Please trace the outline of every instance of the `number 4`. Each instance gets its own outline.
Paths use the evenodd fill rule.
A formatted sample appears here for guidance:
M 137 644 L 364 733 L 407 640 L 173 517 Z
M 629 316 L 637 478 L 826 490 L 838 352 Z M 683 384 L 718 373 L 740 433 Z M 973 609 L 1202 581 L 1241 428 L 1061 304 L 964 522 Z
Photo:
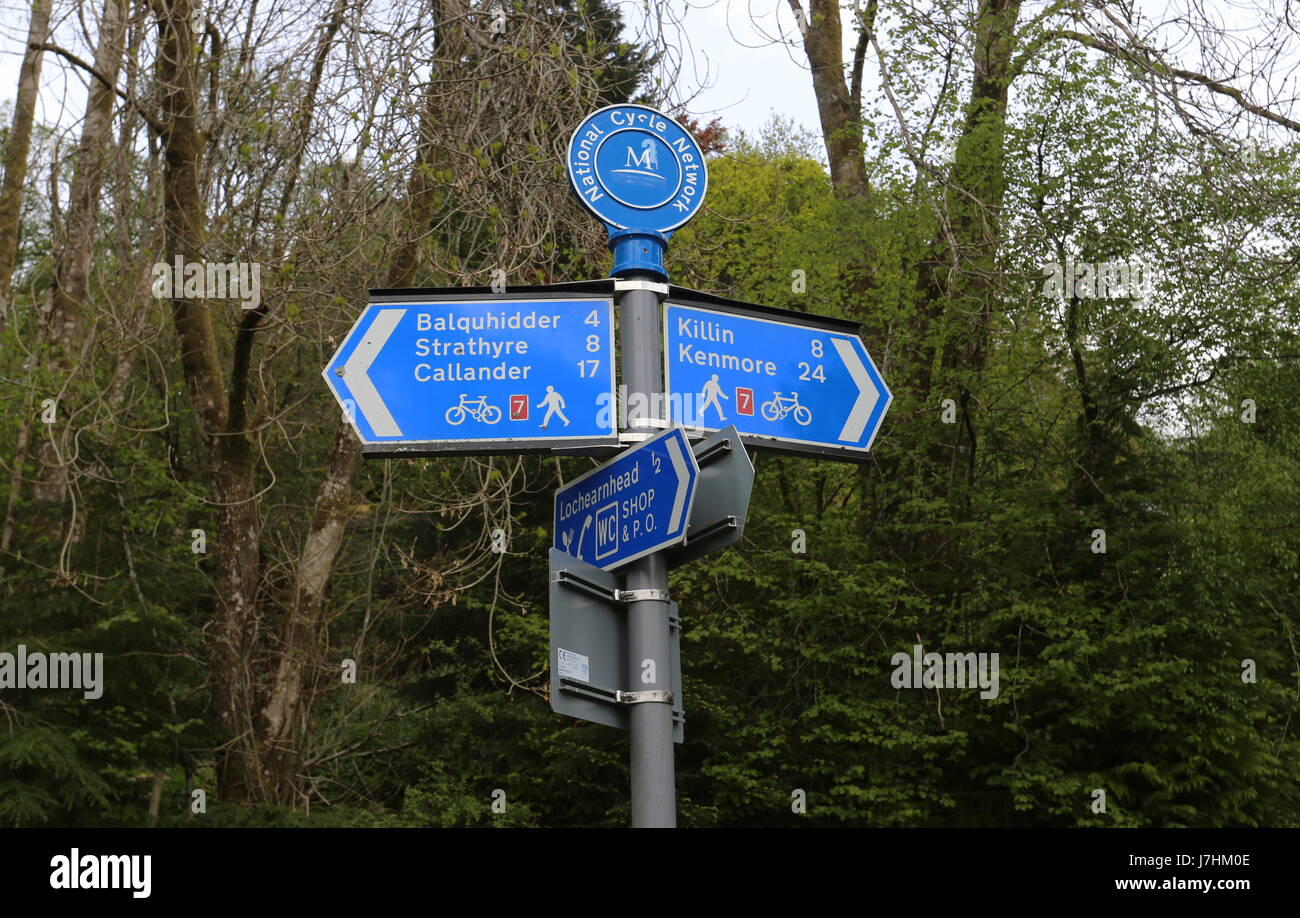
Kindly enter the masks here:
M 589 314 L 584 321 L 584 323 L 595 327 L 599 327 L 601 323 L 600 324 L 599 309 L 593 309 Z

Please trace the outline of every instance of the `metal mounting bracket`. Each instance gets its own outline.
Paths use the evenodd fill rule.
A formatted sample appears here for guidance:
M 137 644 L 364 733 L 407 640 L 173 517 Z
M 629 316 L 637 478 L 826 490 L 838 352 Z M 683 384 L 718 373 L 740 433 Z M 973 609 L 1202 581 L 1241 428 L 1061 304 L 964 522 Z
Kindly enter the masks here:
M 669 590 L 664 589 L 644 589 L 628 590 L 618 589 L 616 593 L 615 600 L 622 602 L 657 601 L 670 602 Z
M 668 284 L 642 279 L 615 279 L 614 288 L 616 292 L 631 290 L 648 290 L 666 296 L 669 292 Z
M 616 701 L 623 704 L 654 703 L 661 703 L 672 704 L 675 699 L 671 690 L 645 690 L 633 692 L 620 691 L 616 692 Z
M 619 589 L 608 589 L 600 584 L 594 583 L 572 570 L 562 568 L 555 571 L 553 578 L 555 582 L 573 589 L 579 590 L 607 601 L 619 602 Z
M 727 530 L 736 528 L 738 524 L 735 516 L 729 514 L 728 516 L 688 531 L 686 540 L 682 543 L 688 545 L 692 542 L 707 538 L 717 533 Z

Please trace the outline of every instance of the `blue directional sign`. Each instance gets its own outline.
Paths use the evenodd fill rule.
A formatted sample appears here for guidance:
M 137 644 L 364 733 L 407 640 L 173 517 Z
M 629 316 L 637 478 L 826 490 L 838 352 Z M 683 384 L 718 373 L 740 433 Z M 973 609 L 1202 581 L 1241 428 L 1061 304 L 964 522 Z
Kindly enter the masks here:
M 643 105 L 623 104 L 599 109 L 581 122 L 569 141 L 566 164 L 572 187 L 585 207 L 612 229 L 667 233 L 686 223 L 702 205 L 707 187 L 707 172 L 702 151 L 691 134 L 668 115 Z
M 419 453 L 421 449 L 508 452 L 532 449 L 617 444 L 612 301 L 605 297 L 515 299 L 485 296 L 472 300 L 459 299 L 371 302 L 322 373 L 358 434 L 366 453 Z
M 665 388 L 670 421 L 689 427 L 712 431 L 733 424 L 751 445 L 768 438 L 774 448 L 825 454 L 868 451 L 892 397 L 858 335 L 796 321 L 766 318 L 669 302 L 664 311 Z
M 674 427 L 631 448 L 604 465 L 572 481 L 555 494 L 554 547 L 568 555 L 608 571 L 683 540 L 689 522 L 699 468 L 683 430 Z

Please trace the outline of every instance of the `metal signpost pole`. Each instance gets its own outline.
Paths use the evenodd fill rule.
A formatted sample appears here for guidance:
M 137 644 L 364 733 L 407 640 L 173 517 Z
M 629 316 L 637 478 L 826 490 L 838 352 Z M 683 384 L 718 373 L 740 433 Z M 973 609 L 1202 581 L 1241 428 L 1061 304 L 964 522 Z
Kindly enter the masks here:
M 672 704 L 666 693 L 671 684 L 670 643 L 667 560 L 664 552 L 655 552 L 626 567 L 628 638 L 628 672 L 638 692 L 656 692 L 643 703 L 633 703 L 629 710 L 632 827 L 676 827 Z M 644 405 L 657 405 L 662 391 L 659 324 L 660 296 L 652 289 L 622 290 L 617 303 L 625 385 L 628 393 L 644 393 Z M 628 272 L 620 280 L 643 280 L 658 287 L 658 278 L 646 272 Z M 629 430 L 651 434 L 658 431 L 648 426 L 632 426 Z
M 702 151 L 690 132 L 665 113 L 639 104 L 621 104 L 599 109 L 580 122 L 568 144 L 566 168 L 574 192 L 583 206 L 606 225 L 614 261 L 627 404 L 661 417 L 668 411 L 655 409 L 663 392 L 660 341 L 661 296 L 668 294 L 664 255 L 669 237 L 701 208 L 707 189 L 707 168 Z M 666 555 L 659 550 L 628 565 L 621 599 L 626 600 L 628 672 L 633 688 L 622 695 L 629 706 L 632 823 L 633 827 L 675 827 L 672 698 L 672 668 Z M 637 417 L 628 432 L 652 434 L 658 431 Z

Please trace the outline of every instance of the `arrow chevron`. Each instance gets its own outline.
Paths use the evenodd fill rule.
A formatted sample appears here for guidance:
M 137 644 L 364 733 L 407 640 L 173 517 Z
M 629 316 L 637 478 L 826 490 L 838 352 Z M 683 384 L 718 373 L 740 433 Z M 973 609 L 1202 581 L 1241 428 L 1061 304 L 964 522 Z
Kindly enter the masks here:
M 375 435 L 380 437 L 401 436 L 402 432 L 369 376 L 369 369 L 407 311 L 403 309 L 381 309 L 360 343 L 345 363 L 343 377 L 360 411 L 372 428 Z
M 834 346 L 858 390 L 858 396 L 839 434 L 839 439 L 856 443 L 862 436 L 869 418 L 880 396 L 880 392 L 872 381 L 865 365 L 848 339 L 836 337 L 831 339 Z
M 686 486 L 689 480 L 689 473 L 680 442 L 675 436 L 666 440 L 666 448 L 677 479 L 674 499 L 667 531 L 671 533 L 676 532 L 682 521 L 687 489 Z

